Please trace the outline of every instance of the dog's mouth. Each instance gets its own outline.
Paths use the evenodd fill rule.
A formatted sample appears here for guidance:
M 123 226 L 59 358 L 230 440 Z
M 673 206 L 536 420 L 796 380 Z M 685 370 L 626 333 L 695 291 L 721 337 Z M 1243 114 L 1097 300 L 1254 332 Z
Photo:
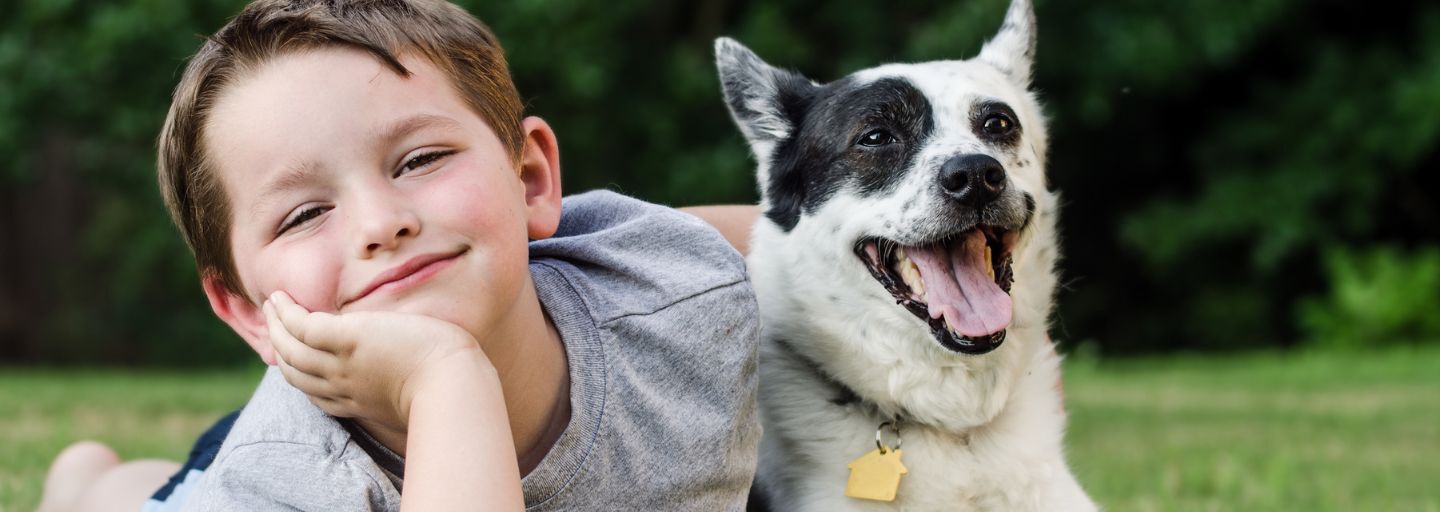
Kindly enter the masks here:
M 921 245 L 907 246 L 882 238 L 865 238 L 856 243 L 855 252 L 865 263 L 870 272 L 903 307 L 928 324 L 936 340 L 948 350 L 973 355 L 985 354 L 997 348 L 1004 342 L 1012 314 L 1012 302 L 1009 293 L 1013 281 L 1012 252 L 1019 235 L 1018 231 L 983 225 L 964 232 Z

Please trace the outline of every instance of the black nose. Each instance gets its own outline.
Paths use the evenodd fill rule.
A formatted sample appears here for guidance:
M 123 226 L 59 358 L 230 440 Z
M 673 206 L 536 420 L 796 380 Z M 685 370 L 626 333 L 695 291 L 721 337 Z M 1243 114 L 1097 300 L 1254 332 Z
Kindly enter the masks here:
M 973 154 L 952 157 L 942 165 L 939 178 L 942 189 L 950 196 L 961 203 L 975 207 L 983 206 L 993 201 L 1005 189 L 1006 181 L 1004 167 L 995 159 L 987 155 Z

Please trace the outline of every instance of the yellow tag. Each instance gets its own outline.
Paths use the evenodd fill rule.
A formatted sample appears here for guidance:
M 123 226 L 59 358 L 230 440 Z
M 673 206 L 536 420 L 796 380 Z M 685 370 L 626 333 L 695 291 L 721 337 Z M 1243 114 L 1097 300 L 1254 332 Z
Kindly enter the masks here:
M 853 461 L 847 466 L 851 471 L 845 492 L 846 496 L 855 498 L 884 501 L 894 501 L 902 474 L 907 474 L 908 470 L 901 461 L 902 451 L 898 449 L 889 450 L 883 454 L 878 448 Z

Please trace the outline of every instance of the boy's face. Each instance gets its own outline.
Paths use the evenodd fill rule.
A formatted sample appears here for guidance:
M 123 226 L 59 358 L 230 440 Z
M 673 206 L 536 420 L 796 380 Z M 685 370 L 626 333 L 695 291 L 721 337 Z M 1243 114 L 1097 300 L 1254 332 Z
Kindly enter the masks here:
M 207 279 L 206 290 L 217 313 L 269 361 L 269 342 L 258 306 L 272 291 L 283 290 L 310 311 L 338 312 L 381 310 L 423 314 L 458 324 L 479 338 L 502 328 L 528 282 L 528 240 L 552 235 L 559 216 L 558 163 L 553 135 L 539 118 L 525 119 L 526 146 L 517 168 L 493 132 L 456 94 L 446 77 L 424 58 L 400 58 L 413 75 L 404 78 L 368 54 L 351 49 L 324 49 L 294 53 L 274 59 L 223 91 L 205 127 L 207 152 L 230 201 L 232 224 L 230 240 L 239 279 L 250 296 L 249 300 L 225 293 L 216 279 Z

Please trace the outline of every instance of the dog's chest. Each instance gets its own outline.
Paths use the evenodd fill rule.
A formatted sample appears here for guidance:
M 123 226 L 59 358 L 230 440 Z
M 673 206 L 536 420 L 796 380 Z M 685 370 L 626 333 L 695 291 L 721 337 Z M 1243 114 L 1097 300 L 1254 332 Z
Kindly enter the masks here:
M 974 449 L 965 435 L 937 435 L 905 430 L 902 462 L 907 471 L 900 479 L 893 503 L 847 497 L 845 491 L 851 465 L 859 455 L 874 448 L 873 428 L 871 435 L 846 436 L 845 440 L 832 438 L 833 442 L 799 443 L 814 452 L 804 457 L 787 457 L 792 462 L 809 460 L 815 467 L 774 468 L 762 477 L 772 477 L 776 471 L 806 480 L 798 489 L 806 496 L 804 510 L 940 510 L 973 511 L 1034 510 L 1033 503 L 1039 493 L 1035 463 L 1022 463 L 1013 457 Z
M 778 510 L 1043 510 L 1037 499 L 1068 479 L 1058 447 L 1063 421 L 1058 402 L 1048 392 L 1058 378 L 1052 365 L 1036 365 L 1024 372 L 1013 393 L 1000 393 L 1015 399 L 1005 411 L 987 421 L 984 427 L 943 429 L 902 423 L 898 434 L 903 441 L 902 463 L 907 472 L 900 479 L 894 503 L 853 499 L 844 495 L 853 462 L 876 448 L 876 434 L 881 422 L 891 418 L 879 416 L 863 390 L 847 404 L 835 381 L 827 381 L 821 368 L 796 351 L 785 349 L 772 338 L 763 344 L 761 399 L 766 428 L 760 482 L 790 482 Z M 1041 343 L 1037 333 L 1023 332 L 1006 351 Z M 902 395 L 911 399 L 941 390 L 944 379 L 929 379 L 931 389 Z M 983 394 L 953 389 L 943 395 L 977 397 Z M 886 432 L 886 442 L 894 441 L 893 434 Z M 909 404 L 934 403 L 929 399 Z
M 1021 503 L 1034 483 L 1027 481 L 1033 476 L 1027 471 L 1019 471 L 1014 457 L 974 449 L 969 434 L 943 435 L 918 434 L 912 431 L 906 439 L 905 462 L 909 472 L 897 492 L 896 506 L 905 510 L 1022 510 Z

